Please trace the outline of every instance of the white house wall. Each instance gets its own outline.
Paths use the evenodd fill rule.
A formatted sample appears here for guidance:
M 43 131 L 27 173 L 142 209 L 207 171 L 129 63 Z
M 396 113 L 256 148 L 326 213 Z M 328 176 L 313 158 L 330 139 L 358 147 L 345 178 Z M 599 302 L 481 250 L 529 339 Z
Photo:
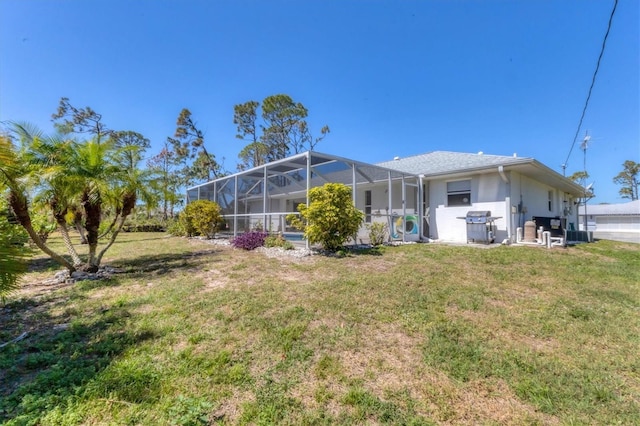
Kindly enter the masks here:
M 513 178 L 511 187 L 512 199 L 513 204 L 516 205 L 522 200 L 521 213 L 525 221 L 530 220 L 534 217 L 563 217 L 564 213 L 565 205 L 564 201 L 565 197 L 564 193 L 552 187 L 517 173 L 512 173 Z M 550 190 L 552 194 L 551 200 L 552 204 L 551 209 L 549 209 L 549 194 Z M 567 200 L 567 205 L 572 204 L 572 200 Z M 574 219 L 570 218 L 567 220 L 571 221 Z
M 459 218 L 466 216 L 469 211 L 487 210 L 491 212 L 491 215 L 501 217 L 495 221 L 496 229 L 496 240 L 500 241 L 507 237 L 507 220 L 505 216 L 506 209 L 505 198 L 506 191 L 505 184 L 497 173 L 493 174 L 476 175 L 471 178 L 471 205 L 461 206 L 447 206 L 447 182 L 454 180 L 465 180 L 463 179 L 453 179 L 431 180 L 429 186 L 430 228 L 430 238 L 455 242 L 467 242 L 466 221 Z

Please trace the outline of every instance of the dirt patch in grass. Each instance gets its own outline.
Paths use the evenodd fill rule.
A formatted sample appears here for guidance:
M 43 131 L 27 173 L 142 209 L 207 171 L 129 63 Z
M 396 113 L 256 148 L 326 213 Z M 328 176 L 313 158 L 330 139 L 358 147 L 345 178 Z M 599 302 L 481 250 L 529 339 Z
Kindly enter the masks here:
M 222 422 L 225 424 L 236 424 L 241 416 L 243 409 L 243 405 L 254 401 L 255 397 L 252 392 L 245 390 L 234 389 L 231 395 L 225 397 L 214 411 L 210 414 L 210 420 L 217 422 Z
M 533 407 L 523 403 L 515 396 L 507 384 L 500 380 L 482 380 L 468 383 L 463 389 L 456 392 L 452 403 L 452 407 L 457 415 L 447 423 L 475 425 L 481 423 L 494 422 L 501 425 L 517 425 L 537 423 L 548 425 L 561 424 L 557 418 L 540 413 Z

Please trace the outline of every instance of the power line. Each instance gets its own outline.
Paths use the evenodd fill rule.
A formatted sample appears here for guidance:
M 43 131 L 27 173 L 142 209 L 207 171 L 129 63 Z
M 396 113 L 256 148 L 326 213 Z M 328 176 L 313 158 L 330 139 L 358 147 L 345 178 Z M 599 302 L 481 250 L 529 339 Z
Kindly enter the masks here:
M 564 175 L 571 154 L 574 147 L 583 122 L 590 99 L 600 65 L 604 52 L 609 33 L 612 25 L 612 21 L 618 4 L 618 0 L 615 0 L 609 19 L 607 29 L 603 40 L 601 50 L 597 62 L 596 66 L 588 92 L 588 93 L 582 112 L 576 132 L 568 155 L 566 160 L 562 165 Z

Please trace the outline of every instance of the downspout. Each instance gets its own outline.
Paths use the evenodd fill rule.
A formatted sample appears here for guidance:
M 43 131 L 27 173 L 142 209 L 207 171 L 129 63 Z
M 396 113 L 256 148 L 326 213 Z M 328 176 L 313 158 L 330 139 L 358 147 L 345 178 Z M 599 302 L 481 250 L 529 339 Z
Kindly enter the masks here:
M 512 225 L 510 193 L 510 182 L 506 174 L 502 165 L 498 167 L 498 172 L 501 178 L 505 184 L 505 190 L 506 194 L 505 199 L 505 215 L 507 234 L 507 239 L 510 240 L 512 239 Z

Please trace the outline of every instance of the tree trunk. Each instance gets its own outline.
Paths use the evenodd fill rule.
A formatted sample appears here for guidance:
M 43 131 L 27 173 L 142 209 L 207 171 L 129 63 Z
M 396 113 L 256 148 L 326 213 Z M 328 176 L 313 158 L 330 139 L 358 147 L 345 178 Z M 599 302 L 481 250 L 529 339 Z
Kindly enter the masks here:
M 98 264 L 96 264 L 96 254 L 98 242 L 99 230 L 101 211 L 101 200 L 99 195 L 96 196 L 94 200 L 90 200 L 90 195 L 87 189 L 85 190 L 82 197 L 82 203 L 85 213 L 85 225 L 87 232 L 87 238 L 89 246 L 89 254 L 87 262 L 83 269 L 88 272 L 96 272 L 98 269 Z
M 163 201 L 163 219 L 166 221 L 168 218 L 168 202 L 166 198 L 166 191 L 165 193 L 165 197 Z
M 58 263 L 68 269 L 70 273 L 74 272 L 76 269 L 73 264 L 68 261 L 61 256 L 51 250 L 42 240 L 33 228 L 28 208 L 27 202 L 25 197 L 15 191 L 11 190 L 9 197 L 9 203 L 20 224 L 27 232 L 36 246 Z
M 75 208 L 74 207 L 73 212 L 74 226 L 80 236 L 81 244 L 88 244 L 88 242 L 85 235 L 84 228 L 82 224 L 82 213 Z
M 112 234 L 109 242 L 100 252 L 97 257 L 96 261 L 96 265 L 99 266 L 101 262 L 102 258 L 105 253 L 111 246 L 115 241 L 117 236 L 122 228 L 124 224 L 126 219 L 132 211 L 135 206 L 136 202 L 136 196 L 135 191 L 130 193 L 126 193 L 123 198 L 123 205 L 117 227 L 114 230 Z
M 66 222 L 63 217 L 59 219 L 58 215 L 54 215 L 64 244 L 68 252 L 72 259 L 73 263 L 76 268 L 82 265 L 82 261 L 77 253 L 73 244 L 71 241 L 66 224 Z

